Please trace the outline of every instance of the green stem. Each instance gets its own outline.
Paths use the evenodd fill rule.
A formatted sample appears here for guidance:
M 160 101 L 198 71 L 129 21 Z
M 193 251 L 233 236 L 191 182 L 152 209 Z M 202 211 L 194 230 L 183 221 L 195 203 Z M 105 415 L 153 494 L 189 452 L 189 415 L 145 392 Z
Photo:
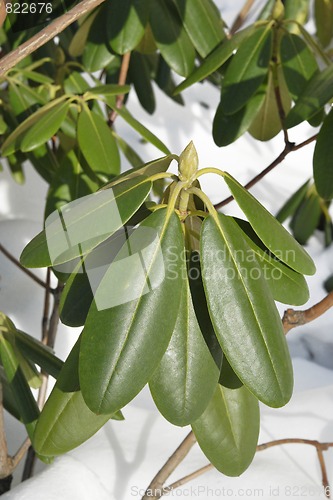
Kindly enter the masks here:
M 185 187 L 187 183 L 185 182 L 178 182 L 175 188 L 170 197 L 168 204 L 168 209 L 167 216 L 170 217 L 172 212 L 175 210 L 175 207 L 177 200 L 178 197 L 183 188 Z
M 209 173 L 216 174 L 224 178 L 225 174 L 225 172 L 218 169 L 214 167 L 210 167 L 208 168 L 204 168 L 199 170 L 196 175 L 195 177 L 196 179 L 201 176 Z
M 200 198 L 206 206 L 210 214 L 215 218 L 216 218 L 217 214 L 217 212 L 212 203 L 207 196 L 201 189 L 193 187 L 192 187 L 188 189 L 188 194 L 193 194 Z
M 165 178 L 169 178 L 173 180 L 179 180 L 178 176 L 169 172 L 161 172 L 151 176 L 146 180 L 148 180 L 152 182 Z

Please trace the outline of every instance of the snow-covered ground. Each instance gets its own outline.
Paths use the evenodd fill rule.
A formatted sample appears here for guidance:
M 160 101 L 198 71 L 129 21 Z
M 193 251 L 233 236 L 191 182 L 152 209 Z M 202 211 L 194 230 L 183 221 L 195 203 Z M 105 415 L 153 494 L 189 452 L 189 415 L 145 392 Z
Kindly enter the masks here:
M 187 428 L 177 428 L 165 421 L 155 410 L 148 391 L 144 390 L 124 411 L 126 420 L 122 422 L 110 422 L 94 437 L 78 449 L 58 459 L 43 472 L 4 496 L 7 500 L 92 500 L 141 498 L 142 492 L 159 468 L 188 432 Z M 333 441 L 333 309 L 315 322 L 292 331 L 288 337 L 293 358 L 295 377 L 295 393 L 290 403 L 284 408 L 277 410 L 262 407 L 261 443 L 272 439 L 292 437 Z M 131 95 L 128 106 L 132 113 L 164 140 L 170 149 L 178 155 L 192 138 L 199 153 L 201 167 L 214 166 L 230 172 L 241 182 L 245 183 L 269 164 L 283 150 L 283 138 L 279 136 L 268 143 L 254 142 L 247 134 L 229 147 L 222 149 L 216 147 L 211 136 L 211 123 L 219 98 L 219 92 L 206 83 L 184 92 L 186 110 L 165 98 L 156 87 L 158 107 L 155 115 L 150 116 L 141 109 L 134 95 Z M 260 452 L 246 473 L 239 478 L 228 478 L 214 471 L 209 472 L 169 495 L 179 498 L 213 498 L 236 497 L 286 499 L 292 497 L 319 499 L 325 498 L 321 484 L 321 476 L 315 449 L 309 446 L 291 444 Z M 7 171 L 0 174 L 0 242 L 18 257 L 25 245 L 41 228 L 47 186 L 28 165 L 26 171 L 27 182 L 23 187 L 15 185 Z M 0 254 L 0 308 L 22 329 L 39 338 L 43 303 L 43 291 Z M 274 214 L 285 200 L 311 175 L 313 144 L 294 153 L 252 189 L 252 193 Z M 317 264 L 317 274 L 309 279 L 310 299 L 305 308 L 324 298 L 323 280 L 333 273 L 333 247 L 324 251 L 319 233 L 310 239 L 307 249 Z M 161 155 L 155 148 L 141 143 L 137 135 L 118 119 L 117 128 L 147 161 Z M 171 478 L 171 482 L 206 464 L 206 459 L 196 445 L 185 461 Z M 64 359 L 80 332 L 61 325 L 56 344 L 56 353 Z M 222 181 L 214 175 L 202 178 L 202 187 L 215 203 L 229 194 Z M 7 418 L 10 452 L 14 452 L 24 439 L 24 427 Z M 301 126 L 291 132 L 291 140 L 298 143 L 314 133 L 313 129 Z M 229 22 L 241 3 L 230 0 L 222 4 Z M 329 479 L 333 484 L 333 450 L 325 452 Z M 226 207 L 226 213 L 241 214 L 234 202 Z M 281 314 L 287 306 L 278 304 Z

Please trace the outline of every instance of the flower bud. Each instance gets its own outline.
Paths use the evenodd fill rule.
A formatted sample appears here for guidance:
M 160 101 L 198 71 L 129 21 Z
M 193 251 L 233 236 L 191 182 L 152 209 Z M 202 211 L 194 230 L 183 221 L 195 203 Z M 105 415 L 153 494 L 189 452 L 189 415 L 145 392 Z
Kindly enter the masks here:
M 199 161 L 196 149 L 192 140 L 183 151 L 180 155 L 179 160 L 179 177 L 181 181 L 188 181 L 193 179 L 198 169 L 198 165 Z

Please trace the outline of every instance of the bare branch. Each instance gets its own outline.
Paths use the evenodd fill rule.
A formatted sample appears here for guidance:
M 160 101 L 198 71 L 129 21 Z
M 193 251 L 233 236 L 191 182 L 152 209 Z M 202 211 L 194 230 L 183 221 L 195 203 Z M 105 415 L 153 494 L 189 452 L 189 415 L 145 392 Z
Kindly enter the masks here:
M 10 69 L 27 56 L 45 44 L 82 16 L 92 10 L 106 0 L 83 0 L 69 11 L 59 17 L 50 24 L 35 35 L 5 56 L 0 61 L 0 76 L 2 76 Z
M 306 310 L 301 311 L 297 311 L 293 309 L 287 309 L 284 314 L 282 321 L 285 334 L 287 333 L 292 329 L 310 322 L 316 319 L 322 315 L 333 306 L 333 292 L 330 292 L 326 297 L 319 302 L 313 306 Z
M 243 7 L 236 18 L 230 30 L 230 35 L 232 35 L 241 28 L 245 21 L 253 5 L 255 0 L 246 0 L 246 1 Z
M 129 53 L 124 54 L 122 61 L 118 82 L 119 85 L 125 85 L 129 68 L 130 59 L 131 55 L 131 52 L 127 52 Z M 117 96 L 116 102 L 116 106 L 119 110 L 122 107 L 125 96 L 126 95 L 122 94 Z M 111 128 L 118 114 L 116 110 L 113 110 L 110 114 L 108 122 L 108 123 Z

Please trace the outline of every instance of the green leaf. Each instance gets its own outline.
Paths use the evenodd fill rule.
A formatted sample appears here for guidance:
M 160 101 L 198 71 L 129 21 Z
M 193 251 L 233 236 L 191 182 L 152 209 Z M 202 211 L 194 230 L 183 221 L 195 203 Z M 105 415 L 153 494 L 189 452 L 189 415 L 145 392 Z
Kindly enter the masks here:
M 112 416 L 111 414 L 105 415 L 97 415 L 89 410 L 83 399 L 80 387 L 78 373 L 80 338 L 69 355 L 60 373 L 57 381 L 41 413 L 37 423 L 33 439 L 33 446 L 38 453 L 48 456 L 53 456 L 65 453 L 78 446 L 95 434 Z
M 152 4 L 150 16 L 150 23 L 157 47 L 166 61 L 175 72 L 182 76 L 188 76 L 194 67 L 195 51 L 191 42 L 185 30 L 174 5 L 167 0 L 154 0 Z
M 81 56 L 84 50 L 92 24 L 94 20 L 98 14 L 99 10 L 95 9 L 94 11 L 89 13 L 81 23 L 79 18 L 78 22 L 80 25 L 74 34 L 69 44 L 68 51 L 72 57 L 76 57 Z
M 313 159 L 313 171 L 316 188 L 319 195 L 324 199 L 329 200 L 333 198 L 333 172 L 330 160 L 333 153 L 333 143 L 332 139 L 333 125 L 333 112 L 332 109 L 325 119 L 318 136 L 315 147 Z
M 142 159 L 130 145 L 122 138 L 118 135 L 114 133 L 114 137 L 116 138 L 118 145 L 118 146 L 123 154 L 133 168 L 141 167 L 142 166 L 144 162 Z
M 221 371 L 220 373 L 219 384 L 226 388 L 233 389 L 237 389 L 244 385 L 243 384 L 241 380 L 237 377 L 225 355 L 223 355 L 223 361 Z
M 308 46 L 301 37 L 294 34 L 285 33 L 280 43 L 280 54 L 282 67 L 286 83 L 289 90 L 293 97 L 299 97 L 304 90 L 308 82 L 318 70 L 318 65 L 312 52 Z
M 303 275 L 295 271 L 272 256 L 267 248 L 263 244 L 253 230 L 249 223 L 240 219 L 235 219 L 237 223 L 243 232 L 243 236 L 249 246 L 253 251 L 256 258 L 262 268 L 264 276 L 271 290 L 274 299 L 286 304 L 295 305 L 303 305 L 309 298 L 309 290 L 305 279 Z
M 132 51 L 128 75 L 134 86 L 137 96 L 142 107 L 150 114 L 154 113 L 156 106 L 155 94 L 152 83 L 152 76 L 147 57 L 138 52 Z
M 291 106 L 291 99 L 285 81 L 283 74 L 280 68 L 276 68 L 276 75 L 274 75 L 272 70 L 269 71 L 268 80 L 265 97 L 261 107 L 255 117 L 248 130 L 251 135 L 256 139 L 262 141 L 268 141 L 277 135 L 282 130 L 282 123 L 276 97 L 275 86 L 278 84 L 282 106 L 285 114 L 288 112 Z
M 75 327 L 84 325 L 90 307 L 93 300 L 93 294 L 87 273 L 83 271 L 81 263 L 79 263 L 68 279 L 61 296 L 60 307 L 60 318 L 63 323 L 69 326 Z
M 219 68 L 232 56 L 234 52 L 240 45 L 243 42 L 253 33 L 255 27 L 252 25 L 235 34 L 231 39 L 225 40 L 210 54 L 207 57 L 200 66 L 193 71 L 189 77 L 176 87 L 174 94 L 178 94 L 195 83 L 201 81 L 214 72 Z
M 214 217 L 208 216 L 203 224 L 201 239 L 202 276 L 210 315 L 218 340 L 233 369 L 242 382 L 263 402 L 269 406 L 278 407 L 287 403 L 291 397 L 293 385 L 292 365 L 280 318 L 271 293 L 258 262 L 252 258 L 252 251 L 244 239 L 241 231 L 233 218 L 219 214 Z
M 293 269 L 303 274 L 307 274 L 311 275 L 315 273 L 315 266 L 311 258 L 307 253 L 294 239 L 290 234 L 254 197 L 229 174 L 225 173 L 224 179 L 228 186 L 237 203 L 244 213 L 256 233 L 270 251 L 283 262 Z
M 82 62 L 86 71 L 93 72 L 103 69 L 112 61 L 115 59 L 115 55 L 111 53 L 110 49 L 108 47 L 107 39 L 106 35 L 107 25 L 106 21 L 107 17 L 107 6 L 105 3 L 99 10 L 98 14 L 92 23 L 84 49 L 82 58 Z
M 88 81 L 82 76 L 82 74 L 77 71 L 71 71 L 64 81 L 63 85 L 64 87 L 65 92 L 71 94 L 82 94 L 89 89 L 90 89 L 90 85 Z
M 231 115 L 225 114 L 223 105 L 221 102 L 219 105 L 216 112 L 213 123 L 213 138 L 216 145 L 220 147 L 229 145 L 235 141 L 247 131 L 259 110 L 260 110 L 265 99 L 265 92 L 259 89 L 259 90 L 248 102 L 244 107 L 237 112 Z
M 103 118 L 95 113 L 90 111 L 89 108 L 84 107 L 79 116 L 77 126 L 77 135 L 79 146 L 86 160 L 93 171 L 98 174 L 103 174 L 107 175 L 119 173 L 120 165 L 120 157 L 116 142 L 110 129 Z
M 86 95 L 90 95 L 107 96 L 116 96 L 122 94 L 127 94 L 130 90 L 131 89 L 130 85 L 104 84 L 106 85 L 100 85 L 93 88 L 90 88 Z
M 332 38 L 333 34 L 333 6 L 331 0 L 315 0 L 315 7 L 314 12 L 315 16 L 315 20 L 317 31 L 317 36 L 320 42 L 324 48 L 328 46 Z
M 58 130 L 66 117 L 70 104 L 68 101 L 59 103 L 48 110 L 48 112 L 39 118 L 24 135 L 24 136 L 20 144 L 20 149 L 24 152 L 29 152 L 47 142 Z
M 333 64 L 331 64 L 321 72 L 316 74 L 310 79 L 295 105 L 291 110 L 286 118 L 285 125 L 287 128 L 291 128 L 306 120 L 310 119 L 313 116 L 333 97 Z
M 116 110 L 119 115 L 136 131 L 146 140 L 150 143 L 154 145 L 154 146 L 165 154 L 170 155 L 170 151 L 164 143 L 154 134 L 143 125 L 139 121 L 135 119 L 127 109 L 123 107 L 119 110 L 116 106 L 115 99 L 108 99 L 107 103 L 112 109 Z
M 304 198 L 308 190 L 309 180 L 307 180 L 285 203 L 278 212 L 275 217 L 281 224 L 289 217 L 293 215 L 300 204 Z
M 309 0 L 285 0 L 285 18 L 294 20 L 301 24 L 305 24 L 308 17 L 309 5 Z M 290 25 L 291 30 L 297 31 L 297 27 L 294 25 Z
M 80 357 L 80 380 L 82 392 L 88 406 L 97 413 L 110 413 L 118 410 L 132 400 L 149 380 L 166 350 L 172 334 L 178 313 L 183 277 L 186 270 L 181 255 L 184 250 L 184 240 L 178 216 L 174 213 L 169 214 L 166 209 L 160 209 L 149 216 L 129 238 L 128 242 L 119 253 L 109 268 L 98 287 L 83 330 Z M 118 288 L 113 287 L 116 281 Z
M 136 178 L 127 180 L 113 187 L 111 192 L 107 190 L 103 190 L 78 200 L 63 208 L 60 212 L 65 224 L 64 229 L 59 215 L 55 212 L 46 220 L 46 230 L 38 234 L 24 249 L 20 258 L 20 263 L 26 267 L 47 267 L 62 264 L 89 252 L 98 245 L 104 241 L 126 223 L 137 210 L 146 198 L 151 188 L 151 184 L 142 175 L 141 182 Z M 50 257 L 49 250 L 52 250 L 53 258 Z M 66 236 L 72 239 L 67 243 Z
M 184 283 L 176 324 L 168 347 L 161 361 L 149 382 L 151 392 L 156 405 L 164 417 L 175 425 L 184 426 L 196 420 L 203 412 L 214 394 L 219 377 L 219 371 L 211 355 L 203 337 L 194 312 L 188 281 Z
M 305 245 L 310 237 L 312 236 L 319 223 L 322 212 L 321 209 L 320 200 L 317 193 L 312 190 L 304 199 L 298 208 L 292 220 L 291 225 L 294 236 L 300 244 Z
M 325 289 L 328 293 L 333 292 L 333 274 L 326 279 L 324 283 L 324 287 Z
M 222 88 L 221 101 L 225 114 L 231 114 L 235 113 L 241 109 L 255 93 L 267 75 L 272 49 L 272 31 L 271 24 L 258 28 L 244 41 L 240 45 L 226 72 Z
M 108 11 L 107 26 L 107 35 L 111 46 L 114 51 L 119 54 L 124 54 L 133 50 L 143 37 L 149 16 L 151 0 L 111 0 Z
M 176 5 L 185 28 L 196 50 L 197 50 L 201 57 L 205 57 L 225 38 L 224 29 L 224 23 L 217 7 L 212 0 L 173 0 Z
M 259 432 L 259 410 L 258 401 L 244 386 L 238 389 L 228 389 L 219 385 L 214 396 L 204 413 L 191 427 L 203 452 L 216 469 L 228 476 L 238 476 L 245 471 L 252 461 L 256 450 Z
M 17 407 L 13 392 L 8 382 L 6 377 L 5 372 L 2 366 L 0 366 L 0 378 L 2 394 L 3 405 L 6 410 L 15 418 L 20 421 L 21 420 L 21 416 Z

